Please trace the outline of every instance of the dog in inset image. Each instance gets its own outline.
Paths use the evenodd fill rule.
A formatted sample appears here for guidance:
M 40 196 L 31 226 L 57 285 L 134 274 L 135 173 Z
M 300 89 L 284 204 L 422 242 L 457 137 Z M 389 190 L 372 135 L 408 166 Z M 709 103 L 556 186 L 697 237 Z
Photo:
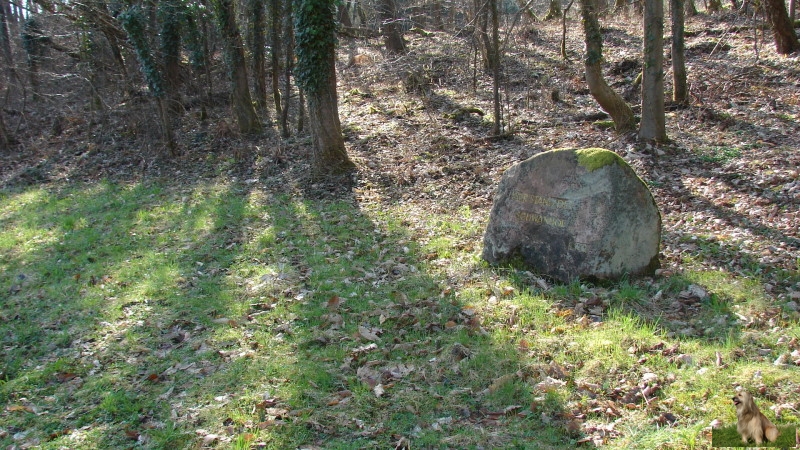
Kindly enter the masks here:
M 752 439 L 756 445 L 760 445 L 765 438 L 773 443 L 777 438 L 779 433 L 777 427 L 769 421 L 756 405 L 751 395 L 745 391 L 739 391 L 733 398 L 733 402 L 736 407 L 738 421 L 737 424 L 737 431 L 742 437 L 743 443 L 747 443 L 749 439 Z

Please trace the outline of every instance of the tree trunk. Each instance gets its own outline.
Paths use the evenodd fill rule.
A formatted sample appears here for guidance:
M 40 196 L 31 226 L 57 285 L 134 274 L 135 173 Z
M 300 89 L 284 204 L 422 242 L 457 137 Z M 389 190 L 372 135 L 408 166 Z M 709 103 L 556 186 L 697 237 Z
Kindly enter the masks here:
M 499 90 L 501 71 L 501 62 L 499 32 L 499 14 L 497 0 L 489 0 L 491 13 L 492 25 L 492 52 L 493 60 L 490 62 L 492 71 L 493 81 L 493 102 L 494 110 L 493 135 L 497 136 L 502 133 L 502 121 L 501 102 Z
M 581 0 L 581 6 L 585 36 L 586 52 L 585 66 L 587 83 L 591 94 L 604 110 L 612 117 L 617 131 L 622 132 L 632 131 L 636 127 L 634 114 L 631 108 L 620 95 L 615 92 L 606 82 L 602 74 L 602 36 L 594 5 L 594 0 Z
M 284 138 L 290 136 L 289 118 L 290 103 L 293 86 L 292 80 L 294 67 L 294 42 L 295 44 L 293 21 L 293 9 L 291 0 L 285 3 L 285 32 L 283 42 L 285 61 L 283 65 L 284 71 L 284 85 L 281 121 L 281 134 Z M 305 105 L 305 102 L 302 96 L 302 90 L 299 88 L 298 115 L 298 121 L 297 132 L 299 133 L 303 130 L 302 123 Z
M 6 70 L 6 74 L 8 78 L 9 85 L 17 84 L 21 85 L 18 75 L 15 69 L 13 54 L 11 46 L 10 29 L 10 6 L 7 0 L 0 0 L 0 45 Z
M 708 9 L 707 7 L 708 12 L 718 12 L 722 9 L 722 5 L 721 0 L 709 0 L 708 5 Z
M 673 80 L 673 102 L 680 104 L 686 104 L 688 100 L 687 74 L 685 60 L 685 43 L 684 41 L 685 21 L 684 0 L 670 0 L 671 9 L 672 33 L 671 52 L 672 58 Z
M 644 64 L 642 80 L 642 115 L 639 130 L 639 139 L 652 140 L 658 142 L 663 142 L 667 140 L 665 125 L 664 98 L 663 45 L 664 18 L 663 0 L 646 0 L 644 14 Z
M 338 110 L 335 67 L 332 54 L 328 72 L 328 81 L 314 93 L 308 93 L 309 121 L 313 142 L 313 149 L 312 164 L 317 174 L 333 174 L 349 172 L 356 167 L 348 157 L 345 147 Z
M 282 124 L 284 123 L 280 89 L 280 78 L 282 71 L 282 66 L 281 55 L 283 51 L 283 41 L 281 37 L 283 30 L 283 19 L 281 0 L 270 0 L 269 4 L 270 22 L 270 34 L 271 48 L 270 52 L 271 62 L 271 83 L 273 99 L 276 111 L 276 118 Z
M 794 29 L 794 25 L 789 17 L 784 0 L 766 0 L 765 5 L 768 20 L 773 31 L 775 41 L 776 51 L 780 54 L 786 55 L 800 50 L 800 43 Z
M 400 28 L 397 16 L 395 3 L 394 0 L 380 0 L 379 5 L 379 13 L 381 21 L 381 30 L 383 35 L 386 48 L 389 53 L 396 54 L 405 54 L 407 50 Z
M 256 104 L 261 111 L 267 114 L 267 84 L 266 61 L 266 47 L 265 24 L 266 21 L 264 0 L 250 0 L 249 3 L 251 26 L 250 30 L 251 34 L 250 44 L 251 44 L 252 65 L 254 84 L 254 93 Z
M 4 150 L 9 148 L 11 144 L 12 139 L 8 132 L 3 119 L 2 115 L 2 111 L 0 109 L 0 150 Z
M 181 29 L 178 11 L 179 6 L 174 0 L 160 1 L 158 14 L 161 20 L 161 31 L 160 35 L 161 41 L 161 52 L 163 56 L 164 76 L 166 92 L 166 97 L 168 100 L 168 109 L 171 114 L 175 115 L 182 112 L 182 103 L 180 100 L 181 72 L 180 64 L 181 52 Z
M 686 16 L 688 17 L 692 17 L 697 16 L 698 13 L 696 5 L 694 0 L 686 0 L 685 7 Z
M 349 28 L 354 26 L 350 17 L 349 8 L 349 3 L 344 2 L 337 4 L 337 12 L 339 21 L 343 26 Z
M 223 43 L 223 48 L 228 66 L 231 83 L 231 101 L 240 131 L 244 133 L 257 133 L 262 131 L 262 127 L 255 110 L 249 90 L 247 68 L 242 39 L 235 18 L 235 13 L 232 0 L 214 0 L 214 7 Z
M 335 52 L 336 40 L 336 24 L 332 7 L 333 0 L 295 0 L 295 33 L 297 62 L 296 76 L 301 89 L 305 90 L 309 108 L 309 120 L 313 142 L 312 157 L 313 171 L 320 176 L 346 173 L 356 168 L 346 153 L 338 111 L 336 84 Z
M 560 0 L 550 0 L 549 7 L 548 11 L 543 20 L 550 20 L 560 18 L 562 13 L 561 8 L 561 4 Z

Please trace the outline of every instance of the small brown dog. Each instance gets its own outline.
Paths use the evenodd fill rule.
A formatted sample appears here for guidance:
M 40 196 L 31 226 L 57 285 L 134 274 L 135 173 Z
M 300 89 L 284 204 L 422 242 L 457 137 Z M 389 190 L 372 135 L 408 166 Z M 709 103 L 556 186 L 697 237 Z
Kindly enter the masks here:
M 773 443 L 777 438 L 779 433 L 777 427 L 769 421 L 756 405 L 751 395 L 745 391 L 739 391 L 733 398 L 733 402 L 736 406 L 737 415 L 738 419 L 737 428 L 738 433 L 742 436 L 742 442 L 747 443 L 749 439 L 753 439 L 756 445 L 760 445 L 765 438 Z

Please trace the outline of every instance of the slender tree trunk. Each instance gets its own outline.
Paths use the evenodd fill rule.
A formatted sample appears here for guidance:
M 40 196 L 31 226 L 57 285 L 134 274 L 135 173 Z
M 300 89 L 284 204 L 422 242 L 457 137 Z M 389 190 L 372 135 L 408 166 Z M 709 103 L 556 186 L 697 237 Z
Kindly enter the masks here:
M 620 95 L 615 92 L 607 83 L 602 74 L 602 36 L 594 5 L 594 0 L 581 0 L 581 6 L 585 36 L 586 50 L 585 66 L 587 83 L 591 94 L 604 110 L 612 117 L 617 131 L 622 132 L 632 131 L 636 127 L 634 114 L 631 108 Z
M 663 0 L 646 0 L 644 15 L 644 64 L 642 80 L 642 116 L 639 129 L 639 139 L 652 140 L 659 142 L 663 142 L 667 140 L 665 124 L 664 99 L 663 41 L 664 22 Z
M 337 4 L 337 9 L 338 19 L 341 24 L 345 27 L 353 27 L 353 23 L 350 17 L 349 8 L 349 3 L 345 2 Z
M 254 82 L 254 95 L 257 107 L 266 114 L 267 112 L 267 84 L 266 61 L 266 47 L 265 24 L 266 21 L 264 0 L 250 0 L 249 5 L 251 25 L 251 48 L 252 66 Z
M 232 105 L 240 131 L 244 133 L 257 133 L 262 131 L 262 127 L 255 110 L 250 93 L 246 62 L 242 39 L 235 18 L 235 12 L 232 0 L 214 0 L 215 11 L 221 34 L 231 82 L 231 97 Z
M 721 0 L 709 0 L 708 3 L 708 9 L 707 7 L 708 12 L 718 12 L 722 9 L 722 5 Z
M 394 0 L 380 0 L 379 5 L 379 13 L 381 21 L 381 30 L 383 35 L 386 48 L 389 53 L 396 54 L 405 54 L 407 50 L 400 28 L 397 17 L 396 6 Z
M 673 102 L 680 104 L 686 104 L 688 100 L 687 74 L 685 60 L 685 48 L 684 35 L 685 21 L 684 0 L 670 0 L 671 9 L 672 33 L 671 52 L 672 58 L 673 80 Z
M 281 135 L 288 138 L 291 134 L 289 124 L 289 115 L 293 85 L 292 81 L 294 68 L 295 43 L 293 22 L 294 20 L 294 12 L 291 0 L 285 3 L 285 30 L 283 42 L 285 61 L 283 65 L 284 71 L 284 85 L 281 121 Z M 298 89 L 298 116 L 297 133 L 303 132 L 303 119 L 305 106 L 305 102 L 302 96 L 302 89 Z
M 13 54 L 11 46 L 10 29 L 10 6 L 6 0 L 0 0 L 0 45 L 2 52 L 3 60 L 8 81 L 10 85 L 16 84 L 22 86 L 18 75 L 15 69 Z
M 281 124 L 284 124 L 283 115 L 283 110 L 281 102 L 280 83 L 280 78 L 282 71 L 282 66 L 281 55 L 283 51 L 283 42 L 281 38 L 283 26 L 283 18 L 281 0 L 269 0 L 271 52 L 270 50 L 271 64 L 271 83 L 273 99 L 276 111 L 276 117 Z
M 181 28 L 178 13 L 179 6 L 175 0 L 162 0 L 159 4 L 158 14 L 161 20 L 161 52 L 163 56 L 164 75 L 166 92 L 166 98 L 169 102 L 168 110 L 173 116 L 181 113 L 183 109 L 180 98 L 181 76 L 180 60 L 181 56 Z
M 8 132 L 4 122 L 2 114 L 2 110 L 0 110 L 0 150 L 4 150 L 9 148 L 11 144 L 12 139 Z
M 493 101 L 494 111 L 493 134 L 496 136 L 502 134 L 502 119 L 501 102 L 499 89 L 501 74 L 501 62 L 499 32 L 499 14 L 497 0 L 489 0 L 491 13 L 492 25 L 492 54 L 493 58 L 491 65 L 493 80 Z
M 765 6 L 768 20 L 771 26 L 775 41 L 776 51 L 780 54 L 786 55 L 800 50 L 800 44 L 792 22 L 789 17 L 784 0 L 765 0 Z

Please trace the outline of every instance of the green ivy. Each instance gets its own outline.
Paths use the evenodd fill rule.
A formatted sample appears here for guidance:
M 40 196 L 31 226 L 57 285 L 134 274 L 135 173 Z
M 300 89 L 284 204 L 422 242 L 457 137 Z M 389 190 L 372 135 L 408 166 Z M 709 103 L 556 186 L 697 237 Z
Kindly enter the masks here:
M 131 6 L 119 15 L 118 18 L 128 36 L 130 42 L 135 50 L 141 66 L 142 71 L 148 83 L 149 88 L 155 97 L 160 97 L 165 94 L 163 77 L 150 50 L 150 46 L 146 36 L 145 17 L 139 6 Z
M 297 60 L 295 67 L 295 76 L 300 87 L 312 95 L 320 90 L 328 80 L 332 60 L 330 56 L 334 51 L 337 43 L 336 34 L 336 22 L 334 18 L 334 0 L 294 0 L 295 18 L 295 49 Z
M 160 1 L 158 7 L 157 16 L 161 24 L 160 43 L 160 49 L 166 60 L 179 60 L 181 47 L 181 23 L 180 19 L 182 12 L 180 2 L 172 1 Z
M 181 17 L 183 26 L 186 31 L 185 37 L 187 49 L 189 53 L 189 61 L 193 68 L 198 69 L 204 68 L 207 64 L 204 46 L 204 38 L 198 27 L 198 22 L 206 19 L 205 18 L 206 11 L 202 4 L 192 3 L 184 12 Z

